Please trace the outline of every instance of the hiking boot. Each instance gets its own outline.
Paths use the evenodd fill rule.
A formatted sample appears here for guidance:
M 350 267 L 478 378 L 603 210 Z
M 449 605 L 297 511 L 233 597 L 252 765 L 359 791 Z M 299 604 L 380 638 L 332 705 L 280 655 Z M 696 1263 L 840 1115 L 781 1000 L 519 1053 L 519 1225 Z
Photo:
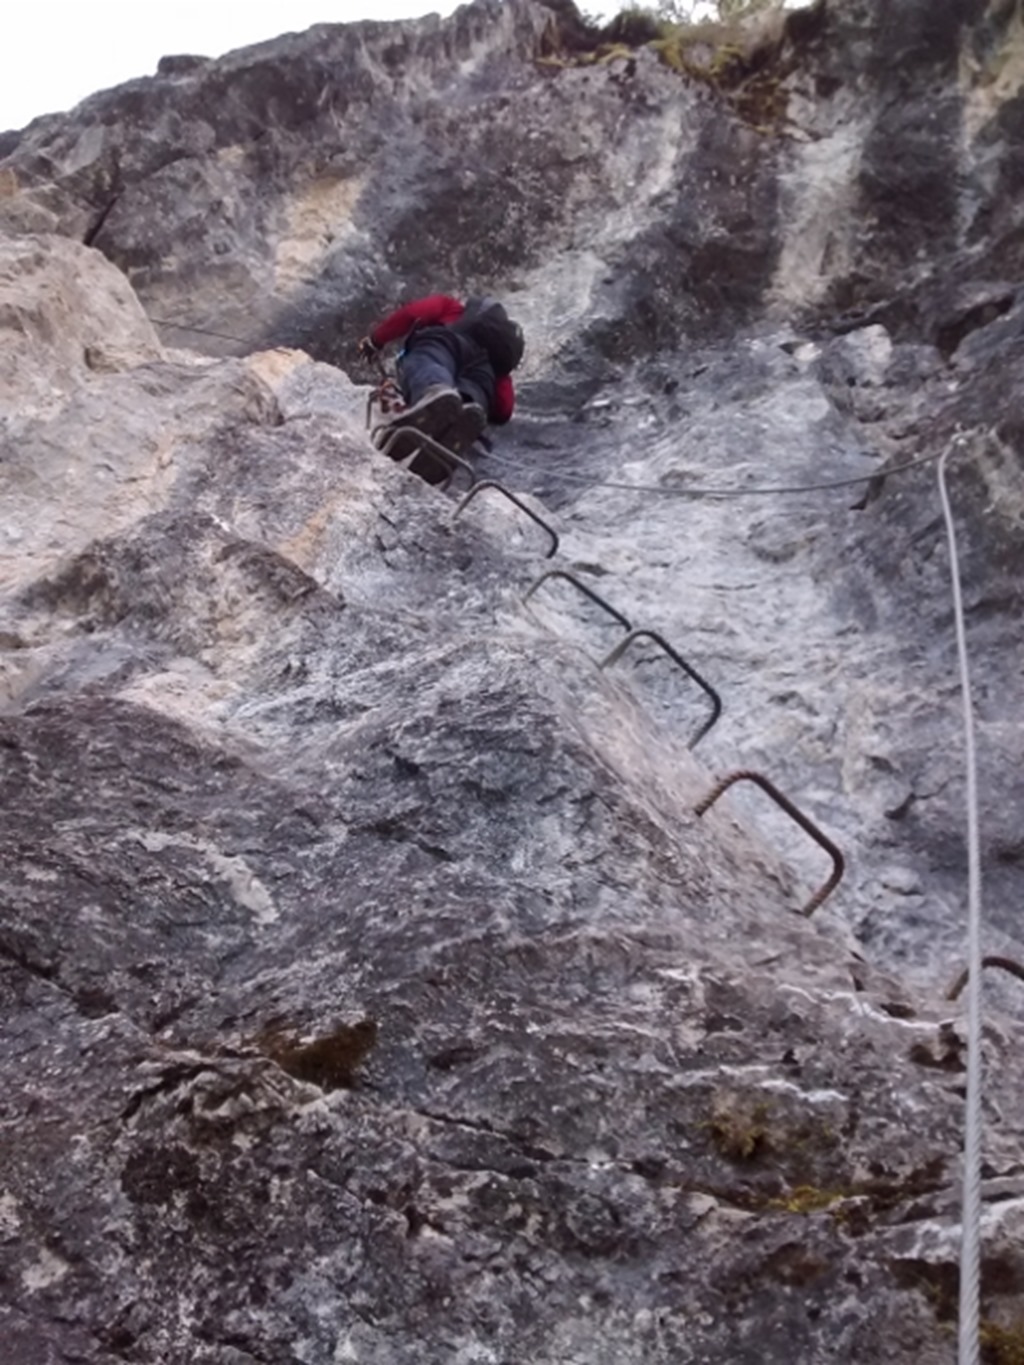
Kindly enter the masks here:
M 403 463 L 411 457 L 417 457 L 406 467 L 430 484 L 437 484 L 445 481 L 453 471 L 450 465 L 429 448 L 419 432 L 411 427 L 404 427 L 399 419 L 390 426 L 382 426 L 377 429 L 373 438 L 375 446 L 382 451 L 387 446 L 385 453 L 397 463 Z M 448 443 L 442 439 L 439 443 L 443 445 Z
M 420 432 L 447 446 L 445 435 L 462 413 L 462 398 L 454 388 L 437 385 L 428 389 L 416 403 L 406 408 L 378 427 L 373 440 L 380 450 L 391 442 L 386 453 L 399 464 L 420 449 L 424 452 L 411 466 L 411 470 L 431 484 L 443 482 L 451 472 L 447 464 L 431 453 L 418 438 Z
M 435 385 L 427 389 L 419 400 L 398 413 L 390 425 L 399 426 L 412 426 L 437 440 L 440 433 L 453 422 L 461 408 L 462 400 L 457 390 L 449 386 Z
M 466 402 L 462 406 L 461 410 L 449 427 L 438 438 L 440 442 L 457 455 L 466 455 L 485 428 L 487 421 L 486 413 L 480 405 L 474 402 Z

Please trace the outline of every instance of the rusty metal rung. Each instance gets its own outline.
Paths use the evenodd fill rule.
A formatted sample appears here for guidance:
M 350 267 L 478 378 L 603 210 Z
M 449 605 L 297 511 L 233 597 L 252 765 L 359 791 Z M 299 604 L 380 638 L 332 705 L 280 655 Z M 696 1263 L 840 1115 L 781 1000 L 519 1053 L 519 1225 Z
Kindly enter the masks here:
M 562 578 L 569 582 L 582 594 L 588 598 L 612 617 L 629 632 L 632 628 L 630 621 L 622 614 L 586 584 L 569 571 L 560 569 L 553 569 L 545 572 L 528 588 L 522 599 L 524 603 L 534 594 L 545 581 L 554 578 Z
M 447 487 L 455 473 L 461 469 L 469 475 L 471 484 L 476 483 L 476 474 L 471 464 L 430 436 L 410 425 L 394 428 L 381 448 L 383 454 L 388 455 L 397 437 L 404 433 L 414 435 L 420 444 L 414 452 L 399 463 L 402 468 L 411 469 L 424 447 L 439 457 L 449 468 L 448 478 L 443 486 Z M 379 425 L 374 431 L 374 436 L 381 429 Z
M 1024 967 L 1013 959 L 996 955 L 990 955 L 982 958 L 982 967 L 987 968 L 991 967 L 998 968 L 1004 971 L 1020 980 L 1024 981 Z M 946 999 L 954 1001 L 958 998 L 967 984 L 970 976 L 970 969 L 966 968 L 957 978 L 947 992 Z
M 833 871 L 827 882 L 816 892 L 802 909 L 801 913 L 808 917 L 823 903 L 840 882 L 845 869 L 845 860 L 837 846 L 807 817 L 763 775 L 749 770 L 738 770 L 722 778 L 708 794 L 693 809 L 699 818 L 735 783 L 742 780 L 748 780 L 759 786 L 816 842 L 828 852 L 833 862 Z
M 559 547 L 559 537 L 552 527 L 518 497 L 497 480 L 487 479 L 475 483 L 459 502 L 452 515 L 453 520 L 458 517 L 469 503 L 477 494 L 486 489 L 492 489 L 500 493 L 522 511 L 551 537 L 552 545 L 544 557 L 553 558 Z
M 722 706 L 720 695 L 658 632 L 645 628 L 637 628 L 631 630 L 598 665 L 601 670 L 616 662 L 636 639 L 646 638 L 652 641 L 711 698 L 712 712 L 687 747 L 692 750 L 714 725 L 720 717 Z

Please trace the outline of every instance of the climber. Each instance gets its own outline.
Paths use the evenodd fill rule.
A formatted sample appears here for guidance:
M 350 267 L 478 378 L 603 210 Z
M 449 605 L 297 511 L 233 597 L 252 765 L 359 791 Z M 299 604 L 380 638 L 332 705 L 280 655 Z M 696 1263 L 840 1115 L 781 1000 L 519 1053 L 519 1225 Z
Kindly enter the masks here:
M 523 337 L 520 327 L 509 318 L 500 302 L 488 297 L 472 297 L 464 304 L 451 296 L 436 294 L 408 303 L 384 318 L 359 344 L 360 355 L 367 360 L 375 359 L 389 342 L 404 339 L 398 359 L 397 378 L 407 406 L 380 426 L 374 440 L 380 448 L 396 428 L 415 427 L 458 455 L 470 449 L 488 422 L 500 425 L 510 421 L 516 400 L 511 375 L 523 356 Z M 441 482 L 450 472 L 438 458 L 423 454 L 414 469 L 431 484 Z M 388 452 L 392 458 L 401 461 L 416 449 L 415 431 L 396 439 Z

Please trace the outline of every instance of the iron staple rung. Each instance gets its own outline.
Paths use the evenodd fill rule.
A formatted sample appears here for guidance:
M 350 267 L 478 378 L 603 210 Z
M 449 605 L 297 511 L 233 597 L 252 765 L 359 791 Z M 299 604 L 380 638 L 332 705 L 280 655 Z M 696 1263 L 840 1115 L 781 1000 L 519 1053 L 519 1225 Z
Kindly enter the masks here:
M 998 968 L 1004 971 L 1020 980 L 1024 981 L 1024 967 L 1013 959 L 997 955 L 989 955 L 982 958 L 982 968 Z M 949 989 L 945 998 L 953 1002 L 957 999 L 969 981 L 970 969 L 965 968 Z
M 394 428 L 381 449 L 383 454 L 388 455 L 396 439 L 404 433 L 414 436 L 420 444 L 420 448 L 399 463 L 402 468 L 410 469 L 425 447 L 449 466 L 449 481 L 460 468 L 469 475 L 471 484 L 476 482 L 475 471 L 470 463 L 430 436 L 410 425 Z M 374 433 L 380 430 L 379 426 Z
M 598 668 L 603 670 L 618 660 L 633 641 L 639 638 L 649 638 L 711 698 L 712 713 L 688 744 L 688 748 L 693 749 L 719 719 L 722 707 L 720 695 L 657 631 L 641 627 L 634 628 L 629 619 L 573 574 L 566 570 L 552 569 L 541 575 L 524 594 L 523 602 L 527 601 L 548 578 L 563 578 L 602 609 L 626 630 L 627 634 L 604 659 L 597 661 Z
M 524 603 L 538 590 L 545 581 L 554 578 L 564 579 L 619 623 L 627 632 L 632 629 L 631 622 L 597 593 L 568 570 L 558 569 L 551 569 L 540 575 L 527 590 L 522 599 Z
M 463 497 L 452 514 L 452 520 L 458 517 L 473 498 L 483 490 L 492 489 L 500 493 L 522 511 L 549 535 L 553 543 L 544 558 L 552 558 L 559 548 L 559 537 L 550 525 L 518 497 L 497 480 L 486 479 L 475 483 Z
M 744 780 L 750 781 L 761 787 L 811 838 L 829 853 L 833 863 L 833 872 L 825 884 L 816 892 L 802 909 L 801 913 L 808 918 L 823 903 L 841 881 L 845 868 L 845 860 L 841 852 L 831 839 L 765 777 L 761 774 L 750 770 L 738 770 L 722 778 L 694 808 L 694 812 L 699 818 L 736 782 Z
M 684 672 L 711 698 L 712 712 L 687 747 L 692 750 L 714 725 L 721 715 L 722 703 L 720 695 L 664 638 L 661 634 L 653 630 L 641 627 L 631 630 L 598 665 L 601 670 L 616 662 L 625 652 L 633 641 L 642 638 L 650 639 Z

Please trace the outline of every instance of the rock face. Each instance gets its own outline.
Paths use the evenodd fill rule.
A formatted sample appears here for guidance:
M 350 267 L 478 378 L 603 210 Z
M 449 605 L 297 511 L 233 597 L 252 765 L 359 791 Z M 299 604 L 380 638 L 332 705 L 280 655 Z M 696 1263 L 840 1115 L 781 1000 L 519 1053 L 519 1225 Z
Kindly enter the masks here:
M 217 60 L 186 59 L 0 140 L 0 673 L 2 1114 L 0 1210 L 4 1361 L 548 1365 L 953 1361 L 965 1040 L 962 1006 L 943 998 L 964 960 L 964 775 L 948 560 L 932 458 L 949 446 L 977 715 L 988 952 L 1020 960 L 1022 450 L 1021 157 L 1024 41 L 1016 6 L 997 0 L 840 0 L 791 15 L 739 85 L 694 77 L 643 47 L 590 61 L 566 7 L 482 0 L 445 21 L 325 26 Z M 479 463 L 553 525 L 559 545 L 493 489 L 463 506 L 373 452 L 354 341 L 391 301 L 437 288 L 500 291 L 529 333 L 517 418 Z M 1019 983 L 993 975 L 986 1046 L 982 1310 L 986 1358 L 1007 1365 L 1021 1349 L 1024 1120 Z M 762 771 L 843 848 L 846 879 L 812 919 L 798 913 L 829 873 L 828 858 L 754 788 L 739 786 L 698 816 L 719 775 Z M 573 574 L 636 625 L 658 633 L 722 695 L 722 719 L 691 749 L 710 703 L 648 636 L 602 669 L 623 628 L 562 576 L 527 590 L 550 567 Z

